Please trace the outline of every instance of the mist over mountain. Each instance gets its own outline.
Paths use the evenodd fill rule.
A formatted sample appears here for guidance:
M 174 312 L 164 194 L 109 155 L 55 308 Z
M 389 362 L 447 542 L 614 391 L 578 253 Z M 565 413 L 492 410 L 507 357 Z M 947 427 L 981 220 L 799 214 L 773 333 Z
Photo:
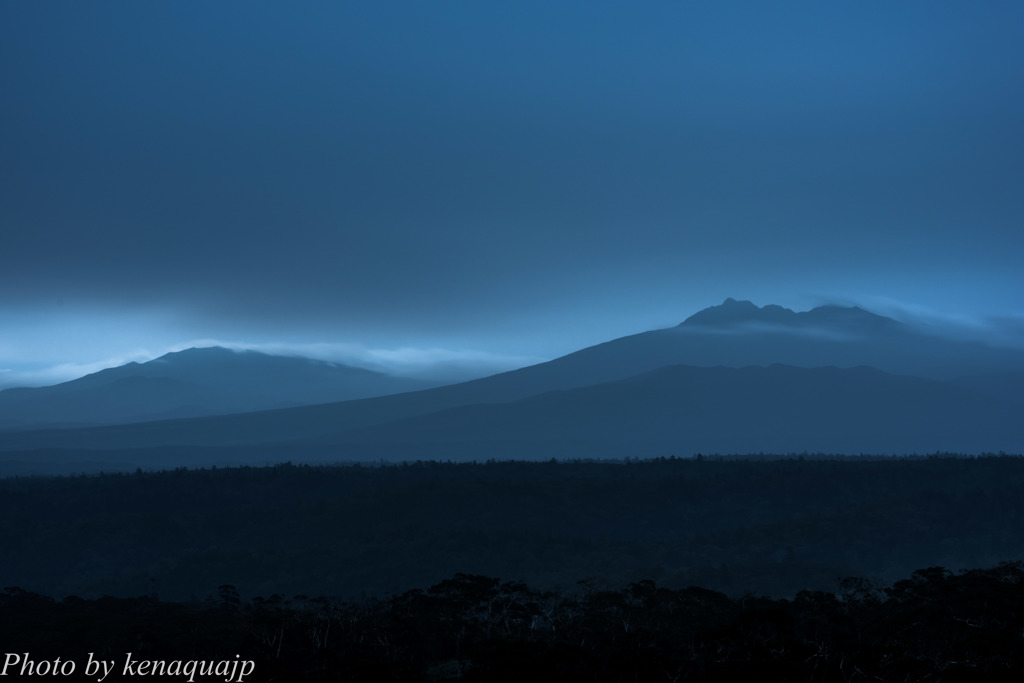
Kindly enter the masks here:
M 144 363 L 133 362 L 49 387 L 7 389 L 0 392 L 0 428 L 46 424 L 53 426 L 127 423 L 243 412 L 356 399 L 426 388 L 430 383 L 319 360 L 271 355 L 249 350 L 239 351 L 218 347 L 205 347 L 173 352 Z
M 727 299 L 723 304 L 705 309 L 691 316 L 676 327 L 617 340 L 580 352 L 590 356 L 587 362 L 596 362 L 599 354 L 613 363 L 617 357 L 638 353 L 660 365 L 680 363 L 706 366 L 723 365 L 733 367 L 779 363 L 803 367 L 835 366 L 844 367 L 871 366 L 887 372 L 948 380 L 976 375 L 1024 371 L 1024 352 L 961 339 L 948 338 L 926 327 L 904 323 L 856 307 L 822 306 L 800 313 L 778 306 L 758 307 L 751 302 Z
M 855 307 L 825 306 L 802 312 L 731 299 L 692 315 L 677 326 L 616 339 L 543 363 L 463 383 L 368 398 L 328 402 L 343 392 L 398 390 L 401 380 L 322 362 L 213 349 L 189 350 L 140 365 L 130 364 L 36 392 L 39 403 L 22 402 L 23 414 L 41 414 L 41 405 L 66 419 L 132 419 L 133 424 L 61 429 L 8 430 L 0 435 L 5 460 L 31 461 L 38 449 L 50 449 L 46 458 L 76 460 L 76 448 L 110 452 L 132 448 L 131 462 L 147 462 L 147 449 L 205 449 L 200 458 L 357 460 L 434 458 L 635 457 L 702 452 L 862 452 L 869 453 L 1022 451 L 1024 440 L 1016 418 L 1024 409 L 1024 352 L 944 337 Z M 192 409 L 205 389 L 206 411 L 233 406 L 233 414 L 142 422 L 146 414 Z M 320 398 L 320 404 L 245 413 L 240 395 L 258 408 Z M 183 456 L 164 450 L 161 464 Z

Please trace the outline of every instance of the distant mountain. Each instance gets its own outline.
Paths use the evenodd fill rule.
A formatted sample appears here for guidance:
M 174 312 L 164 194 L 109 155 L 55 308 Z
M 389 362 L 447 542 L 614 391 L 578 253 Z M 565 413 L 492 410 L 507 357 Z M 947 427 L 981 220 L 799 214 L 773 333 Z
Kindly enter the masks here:
M 482 403 L 432 410 L 422 405 L 420 414 L 402 416 L 394 401 L 428 397 L 433 391 L 280 411 L 88 429 L 11 434 L 0 457 L 0 473 L 58 472 L 229 464 L 264 464 L 286 461 L 377 461 L 651 457 L 705 453 L 822 453 L 869 454 L 1024 452 L 1024 424 L 1018 419 L 1024 404 L 1002 401 L 935 380 L 893 375 L 869 368 L 799 368 L 777 365 L 743 368 L 672 366 L 628 379 L 562 391 L 553 391 L 506 403 Z
M 800 314 L 779 306 L 758 307 L 748 301 L 726 300 L 723 304 L 700 311 L 675 327 L 632 335 L 587 348 L 552 361 L 546 374 L 564 379 L 562 388 L 585 385 L 584 376 L 592 383 L 626 377 L 674 364 L 738 367 L 778 364 L 806 367 L 834 366 L 844 368 L 868 366 L 892 373 L 946 380 L 1011 372 L 1024 373 L 1024 351 L 990 346 L 979 342 L 947 339 L 921 327 L 913 326 L 854 307 L 822 306 Z
M 689 329 L 702 328 L 706 329 L 740 331 L 754 331 L 772 329 L 779 331 L 815 331 L 837 335 L 846 334 L 873 334 L 882 331 L 896 331 L 905 326 L 895 320 L 866 311 L 858 307 L 843 307 L 832 305 L 821 306 L 806 312 L 798 312 L 776 305 L 757 306 L 751 302 L 728 298 L 720 305 L 707 308 L 687 318 L 679 327 Z
M 872 451 L 1024 449 L 1013 430 L 1024 398 L 1024 352 L 939 337 L 918 328 L 853 307 L 824 306 L 803 313 L 731 299 L 691 316 L 678 326 L 620 338 L 543 363 L 460 384 L 367 399 L 259 412 L 84 429 L 55 429 L 0 433 L 0 452 L 54 449 L 245 448 L 241 457 L 257 457 L 251 447 L 263 448 L 259 457 L 274 459 L 297 448 L 318 450 L 337 459 L 410 459 L 438 452 L 435 444 L 453 439 L 465 453 L 468 441 L 457 436 L 479 433 L 486 446 L 475 457 L 531 457 L 539 443 L 558 443 L 563 453 L 600 453 L 629 442 L 638 457 L 645 454 L 644 440 L 657 451 L 811 450 L 859 448 Z M 652 373 L 695 373 L 662 397 L 668 411 L 695 404 L 673 422 L 631 424 L 616 415 L 658 413 L 652 400 L 630 393 L 655 381 L 637 379 Z M 872 387 L 838 407 L 834 399 L 857 383 Z M 599 415 L 589 436 L 582 429 L 587 415 Z M 603 413 L 594 403 L 600 395 L 615 408 Z M 817 381 L 810 393 L 792 393 L 789 388 L 808 385 Z M 414 437 L 435 429 L 438 440 Z M 539 430 L 538 421 L 546 421 L 554 431 Z M 535 415 L 528 406 L 547 406 Z M 767 390 L 762 378 L 776 378 Z M 668 370 L 674 366 L 689 366 L 690 370 Z M 669 424 L 684 425 L 670 433 Z
M 312 439 L 309 443 L 334 445 L 340 453 L 362 451 L 370 455 L 394 455 L 408 449 L 425 459 L 512 457 L 647 457 L 672 454 L 777 452 L 900 453 L 1024 451 L 1024 423 L 1017 419 L 1024 403 L 1010 404 L 935 380 L 893 375 L 865 367 L 842 369 L 831 367 L 809 369 L 774 365 L 742 368 L 670 366 L 629 379 L 544 394 L 508 403 L 464 406 Z
M 415 380 L 399 378 L 359 368 L 305 358 L 275 356 L 253 351 L 238 351 L 209 346 L 170 353 L 145 363 L 130 363 L 50 387 L 8 389 L 0 392 L 0 418 L 7 429 L 44 424 L 63 426 L 124 423 L 234 413 L 364 398 L 425 388 L 431 385 Z

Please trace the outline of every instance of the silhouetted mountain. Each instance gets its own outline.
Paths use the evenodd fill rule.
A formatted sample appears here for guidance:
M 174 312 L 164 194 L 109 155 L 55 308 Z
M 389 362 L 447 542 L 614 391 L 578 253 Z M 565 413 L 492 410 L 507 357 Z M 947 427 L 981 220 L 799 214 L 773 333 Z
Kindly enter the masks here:
M 975 392 L 1010 402 L 1019 402 L 1024 400 L 1024 372 L 1005 371 L 1001 372 L 967 376 L 956 378 L 951 383 Z
M 585 441 L 575 452 L 596 452 L 594 442 L 642 443 L 676 451 L 805 450 L 886 451 L 1023 449 L 1012 426 L 1024 392 L 1014 391 L 1024 352 L 943 338 L 860 309 L 829 306 L 798 314 L 780 307 L 727 300 L 723 305 L 704 310 L 674 328 L 641 333 L 593 346 L 551 361 L 473 381 L 409 393 L 336 403 L 262 412 L 85 429 L 42 430 L 0 434 L 0 450 L 256 446 L 300 440 L 340 459 L 413 458 L 438 451 L 431 445 L 417 451 L 406 418 L 417 418 L 420 424 L 437 420 L 435 431 L 454 437 L 446 420 L 457 420 L 464 434 L 478 433 L 490 445 L 476 457 L 530 457 L 529 438 L 512 438 L 530 432 L 543 441 L 548 432 L 510 427 L 490 434 L 486 417 L 493 414 L 513 425 L 544 419 L 563 446 L 577 438 Z M 703 366 L 715 381 L 688 379 L 663 396 L 664 409 L 641 397 L 608 400 L 617 408 L 595 423 L 591 437 L 582 430 L 585 415 L 605 414 L 588 403 L 596 396 L 619 393 L 625 398 L 637 385 L 622 381 L 676 365 Z M 675 411 L 693 438 L 681 439 L 669 435 L 671 421 L 631 424 L 615 417 L 616 413 L 657 415 L 659 410 Z M 839 406 L 829 392 L 852 391 L 854 378 L 873 387 Z M 527 408 L 481 404 L 508 404 L 525 399 L 539 401 L 548 407 L 535 417 L 516 412 Z M 793 366 L 765 376 L 777 378 L 769 391 L 750 367 L 775 365 Z M 833 367 L 832 374 L 800 375 L 796 369 Z M 818 379 L 815 390 L 793 394 L 792 387 L 805 386 L 810 377 Z M 881 368 L 869 383 L 859 366 Z M 700 411 L 677 412 L 694 401 Z M 440 412 L 465 407 L 457 418 Z M 541 394 L 567 391 L 559 400 Z M 916 382 L 914 391 L 906 390 L 905 382 Z M 507 447 L 495 449 L 505 434 Z M 914 375 L 918 377 L 893 379 L 890 375 Z M 747 368 L 731 375 L 726 368 Z M 855 374 L 833 374 L 844 368 Z M 957 386 L 943 380 L 957 377 Z
M 868 367 L 842 369 L 831 367 L 809 369 L 774 365 L 742 368 L 670 366 L 634 378 L 564 391 L 555 391 L 509 403 L 465 406 L 317 438 L 314 443 L 336 445 L 340 453 L 362 450 L 371 455 L 406 452 L 425 459 L 512 457 L 649 457 L 676 454 L 688 456 L 697 452 L 746 453 L 755 452 L 896 453 L 1024 451 L 1024 426 L 1017 418 L 1021 407 L 934 380 L 892 375 Z M 382 446 L 379 451 L 370 451 L 370 444 Z
M 800 314 L 779 306 L 758 307 L 748 301 L 727 300 L 722 305 L 704 309 L 676 327 L 645 332 L 605 342 L 544 363 L 434 391 L 434 395 L 472 402 L 508 401 L 552 390 L 563 390 L 623 379 L 671 365 L 743 367 L 779 364 L 808 368 L 833 366 L 841 368 L 874 367 L 889 373 L 943 380 L 958 379 L 967 387 L 975 376 L 997 375 L 1003 377 L 1015 372 L 1024 378 L 1024 351 L 989 346 L 979 342 L 948 339 L 919 328 L 854 307 L 822 306 Z
M 689 456 L 695 453 L 841 453 L 1024 452 L 1024 425 L 1018 419 L 1024 404 L 1002 401 L 935 380 L 892 375 L 870 368 L 799 368 L 775 365 L 743 368 L 673 366 L 625 380 L 542 394 L 513 402 L 464 405 L 390 420 L 387 411 L 397 413 L 395 399 L 429 398 L 430 392 L 260 413 L 89 429 L 13 434 L 8 444 L 17 448 L 17 437 L 27 437 L 23 447 L 108 449 L 103 454 L 92 450 L 20 451 L 4 453 L 0 472 L 67 471 L 231 464 L 265 464 L 282 461 L 462 460 Z M 283 441 L 301 434 L 314 436 Z
M 895 330 L 903 325 L 890 318 L 874 314 L 857 307 L 843 307 L 832 305 L 821 306 L 806 312 L 798 312 L 776 305 L 757 306 L 749 301 L 738 301 L 728 297 L 721 305 L 707 308 L 687 318 L 679 327 L 688 329 L 699 328 L 740 331 L 754 331 L 767 328 L 786 328 L 790 331 L 801 330 L 836 334 L 865 334 L 882 330 Z
M 252 411 L 355 399 L 426 388 L 429 384 L 415 380 L 394 377 L 359 368 L 305 358 L 275 356 L 252 351 L 235 351 L 219 347 L 189 349 L 165 355 L 142 364 L 133 362 L 50 387 L 9 389 L 0 392 L 0 415 L 8 427 L 45 423 L 62 425 L 126 423 Z

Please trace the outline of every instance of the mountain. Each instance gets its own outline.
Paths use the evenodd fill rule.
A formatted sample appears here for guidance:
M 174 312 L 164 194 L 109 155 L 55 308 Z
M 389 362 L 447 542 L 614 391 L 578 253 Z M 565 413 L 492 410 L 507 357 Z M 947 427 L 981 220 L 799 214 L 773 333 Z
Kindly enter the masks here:
M 0 416 L 7 429 L 45 424 L 52 426 L 125 423 L 243 412 L 355 399 L 426 388 L 431 385 L 415 380 L 399 378 L 359 368 L 305 358 L 276 356 L 252 351 L 238 351 L 209 346 L 170 353 L 145 363 L 130 363 L 49 387 L 8 389 L 0 392 Z
M 652 457 L 704 453 L 827 453 L 866 454 L 1024 452 L 1024 424 L 1018 419 L 1024 404 L 1002 401 L 935 380 L 893 375 L 870 368 L 799 368 L 777 365 L 745 368 L 671 366 L 628 379 L 537 395 L 504 403 L 476 403 L 398 417 L 371 410 L 416 394 L 215 418 L 21 434 L 24 449 L 0 453 L 0 473 L 65 472 L 230 464 L 268 464 L 285 461 L 378 461 Z
M 700 311 L 673 328 L 642 333 L 584 349 L 563 359 L 562 366 L 600 366 L 629 375 L 672 364 L 739 367 L 777 363 L 802 367 L 836 366 L 846 368 L 869 366 L 893 373 L 947 380 L 995 373 L 1024 372 L 1024 351 L 994 347 L 978 342 L 945 338 L 922 326 L 910 325 L 854 307 L 822 306 L 800 314 L 779 306 L 758 307 L 748 301 L 726 300 L 723 304 Z
M 410 449 L 423 459 L 514 457 L 531 459 L 553 457 L 627 457 L 722 452 L 928 453 L 938 451 L 966 452 L 1024 450 L 1024 425 L 1017 418 L 1022 407 L 933 380 L 893 375 L 870 368 L 802 368 L 774 365 L 744 368 L 671 366 L 624 380 L 544 394 L 507 403 L 464 406 L 312 439 L 307 444 L 332 445 L 340 452 L 360 451 L 384 457 Z
M 749 301 L 739 301 L 728 297 L 721 305 L 707 308 L 687 318 L 679 327 L 690 329 L 696 328 L 741 331 L 754 331 L 771 329 L 793 331 L 818 330 L 825 333 L 840 334 L 863 334 L 885 330 L 894 331 L 904 326 L 892 319 L 869 312 L 857 307 L 843 307 L 832 305 L 821 306 L 806 312 L 798 312 L 776 305 L 757 306 Z
M 439 453 L 436 443 L 460 443 L 452 452 L 469 453 L 467 434 L 478 434 L 477 457 L 531 457 L 542 442 L 551 454 L 610 452 L 627 441 L 634 456 L 653 454 L 640 446 L 646 438 L 655 452 L 705 452 L 836 450 L 895 452 L 910 450 L 1024 450 L 1012 427 L 1021 409 L 1024 352 L 951 339 L 854 307 L 825 306 L 804 312 L 731 300 L 696 313 L 675 327 L 619 338 L 543 363 L 460 384 L 373 398 L 260 412 L 81 429 L 54 429 L 0 433 L 0 449 L 7 458 L 32 458 L 28 451 L 72 449 L 235 448 L 233 458 L 298 459 L 301 452 L 337 459 L 413 459 Z M 654 399 L 630 394 L 655 380 L 636 378 L 698 371 L 661 398 L 666 410 L 696 402 L 700 407 L 673 421 L 627 423 L 618 414 L 659 415 Z M 832 399 L 858 382 L 867 387 L 840 408 Z M 793 395 L 789 388 L 808 385 L 814 377 L 816 390 Z M 764 376 L 749 368 L 786 367 Z M 434 440 L 419 437 L 432 430 L 439 436 Z M 546 421 L 553 431 L 540 430 L 538 421 Z M 535 414 L 529 406 L 545 406 Z M 587 415 L 603 416 L 587 423 Z

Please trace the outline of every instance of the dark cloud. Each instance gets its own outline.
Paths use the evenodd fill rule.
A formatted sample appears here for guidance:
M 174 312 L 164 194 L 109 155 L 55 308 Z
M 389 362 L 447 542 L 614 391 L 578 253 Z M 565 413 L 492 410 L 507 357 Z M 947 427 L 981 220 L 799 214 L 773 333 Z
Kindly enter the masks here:
M 946 296 L 963 312 L 1019 314 L 1024 308 L 1020 227 L 1024 212 L 1024 64 L 1021 8 L 1010 4 L 768 8 L 760 3 L 698 9 L 671 6 L 628 8 L 612 3 L 520 3 L 503 7 L 437 3 L 315 5 L 299 8 L 259 2 L 140 4 L 101 2 L 50 6 L 8 2 L 0 11 L 5 102 L 0 111 L 2 250 L 0 309 L 13 310 L 63 303 L 73 309 L 173 310 L 190 336 L 235 333 L 237 338 L 288 330 L 288 342 L 348 334 L 503 336 L 549 322 L 558 310 L 569 324 L 604 333 L 609 317 L 670 322 L 730 295 L 794 305 L 793 297 L 887 295 L 939 307 Z M 972 293 L 957 298 L 953 279 Z

